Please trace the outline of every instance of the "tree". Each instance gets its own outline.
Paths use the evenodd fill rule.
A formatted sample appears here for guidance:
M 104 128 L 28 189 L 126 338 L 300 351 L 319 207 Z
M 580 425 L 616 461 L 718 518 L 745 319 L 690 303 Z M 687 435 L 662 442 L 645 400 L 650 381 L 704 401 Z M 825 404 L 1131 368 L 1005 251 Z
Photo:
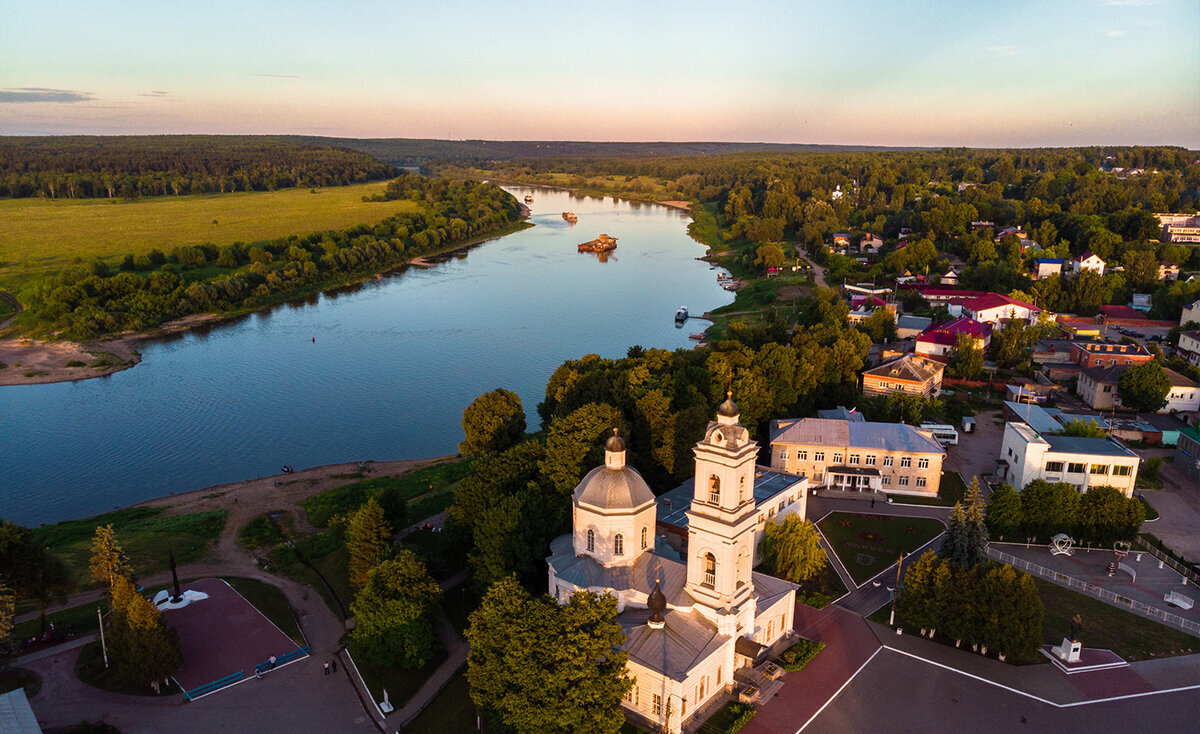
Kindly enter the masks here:
M 1122 405 L 1140 412 L 1155 412 L 1163 408 L 1167 403 L 1166 397 L 1171 390 L 1171 381 L 1161 363 L 1157 359 L 1141 364 L 1128 366 L 1118 379 L 1118 391 Z
M 145 685 L 159 692 L 161 683 L 177 672 L 183 661 L 176 630 L 166 626 L 158 609 L 146 599 L 138 594 L 128 578 L 118 575 L 113 582 L 111 598 L 113 609 L 107 621 L 110 653 L 119 679 L 130 685 Z
M 1032 536 L 1044 540 L 1058 533 L 1074 533 L 1079 495 L 1078 489 L 1066 482 L 1050 483 L 1044 480 L 1036 479 L 1027 484 L 1021 493 L 1022 523 L 1024 530 Z
M 546 444 L 546 456 L 541 465 L 541 471 L 554 487 L 563 494 L 569 494 L 581 480 L 585 472 L 603 462 L 603 438 L 612 435 L 612 429 L 617 426 L 616 410 L 610 405 L 601 403 L 588 403 L 550 424 Z
M 954 349 L 947 366 L 946 371 L 948 376 L 961 379 L 972 380 L 978 379 L 983 371 L 983 352 L 976 340 L 967 334 L 961 333 L 957 335 Z
M 15 604 L 16 596 L 12 589 L 0 582 L 0 661 L 7 657 L 11 648 L 10 641 L 14 626 Z
M 612 595 L 576 592 L 563 607 L 547 596 L 531 597 L 513 577 L 495 583 L 471 617 L 466 636 L 470 646 L 467 674 L 472 699 L 490 721 L 520 734 L 542 733 L 615 734 L 625 721 L 619 702 L 634 683 L 624 675 L 628 654 L 620 648 L 626 638 L 616 618 L 616 600 Z
M 1038 337 L 1037 329 L 1030 326 L 1022 319 L 1011 319 L 1000 329 L 993 332 L 992 349 L 997 361 L 1007 366 L 1013 366 L 1025 359 Z
M 927 551 L 907 567 L 902 578 L 902 585 L 897 598 L 896 607 L 897 613 L 904 623 L 919 628 L 924 635 L 927 629 L 935 628 L 938 622 L 935 618 L 934 597 L 935 593 L 934 580 L 934 572 L 939 562 L 937 555 L 932 551 Z
M 386 522 L 382 508 L 372 497 L 353 514 L 346 531 L 346 543 L 349 554 L 349 572 L 351 585 L 356 589 L 362 589 L 367 582 L 370 570 L 385 557 L 391 547 L 393 532 Z
M 1057 432 L 1058 435 L 1091 438 L 1106 438 L 1108 434 L 1099 424 L 1092 420 L 1088 419 L 1072 419 L 1064 424 L 1063 430 Z
M 367 658 L 379 665 L 406 668 L 420 668 L 432 659 L 437 643 L 435 628 L 441 594 L 439 586 L 429 575 L 425 566 L 411 550 L 403 549 L 392 559 L 382 561 L 370 570 L 366 583 L 350 607 L 357 624 L 351 636 Z
M 1133 250 L 1126 252 L 1123 258 L 1126 276 L 1132 285 L 1141 292 L 1153 286 L 1158 280 L 1159 264 L 1156 252 L 1149 250 Z
M 104 526 L 97 526 L 91 552 L 90 570 L 93 582 L 102 585 L 111 591 L 113 585 L 117 577 L 132 577 L 132 570 L 127 557 L 116 541 L 113 526 L 111 524 Z
M 1090 487 L 1086 493 L 1082 495 L 1079 502 L 1077 524 L 1081 538 L 1107 547 L 1117 540 L 1133 540 L 1145 517 L 1145 509 L 1140 500 L 1136 498 L 1126 498 L 1120 490 L 1109 486 Z
M 797 515 L 789 515 L 781 521 L 768 522 L 764 527 L 764 537 L 759 546 L 759 556 L 763 564 L 771 573 L 796 583 L 806 581 L 821 573 L 827 563 L 826 553 L 819 543 L 819 536 L 813 523 L 802 519 Z
M 893 341 L 896 336 L 896 322 L 892 313 L 885 308 L 879 306 L 865 319 L 857 325 L 858 330 L 869 336 L 874 343 L 882 343 Z
M 518 442 L 525 433 L 526 421 L 520 398 L 516 393 L 501 388 L 480 395 L 464 410 L 462 424 L 465 438 L 458 446 L 459 453 L 470 456 L 503 451 Z
M 779 245 L 770 243 L 757 247 L 756 254 L 755 264 L 761 266 L 766 270 L 779 268 L 783 265 L 785 257 L 785 253 Z
M 988 541 L 988 532 L 985 520 L 986 510 L 982 492 L 980 487 L 978 477 L 974 477 L 966 497 L 965 519 L 966 531 L 966 566 L 973 567 L 987 561 L 986 549 Z
M 990 534 L 1002 541 L 1006 538 L 1019 538 L 1021 533 L 1022 521 L 1021 498 L 1011 485 L 1001 484 L 993 488 L 988 500 L 986 518 L 987 527 Z
M 938 553 L 945 559 L 965 568 L 969 567 L 971 554 L 967 523 L 966 509 L 960 501 L 954 505 L 951 515 L 948 520 L 945 533 Z
M 0 519 L 0 581 L 12 588 L 18 598 L 32 600 L 38 603 L 42 630 L 46 628 L 45 610 L 51 601 L 65 601 L 67 593 L 73 588 L 72 576 L 65 563 L 57 556 L 51 553 L 39 539 L 28 529 Z

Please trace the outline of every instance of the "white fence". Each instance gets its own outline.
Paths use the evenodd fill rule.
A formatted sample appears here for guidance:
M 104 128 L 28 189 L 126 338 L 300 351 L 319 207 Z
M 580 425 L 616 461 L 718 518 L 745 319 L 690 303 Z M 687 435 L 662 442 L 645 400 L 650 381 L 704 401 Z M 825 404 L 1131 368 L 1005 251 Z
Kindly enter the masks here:
M 989 545 L 986 553 L 994 559 L 1065 586 L 1076 589 L 1114 605 L 1128 608 L 1134 612 L 1195 635 L 1200 635 L 1200 624 L 1163 610 L 1112 592 L 1097 586 L 1000 551 Z

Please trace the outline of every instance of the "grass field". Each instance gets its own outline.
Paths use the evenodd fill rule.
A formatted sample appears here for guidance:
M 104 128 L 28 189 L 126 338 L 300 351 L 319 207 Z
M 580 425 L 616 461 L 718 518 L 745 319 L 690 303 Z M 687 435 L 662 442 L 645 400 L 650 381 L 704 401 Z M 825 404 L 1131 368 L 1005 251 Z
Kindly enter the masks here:
M 419 205 L 411 201 L 363 202 L 363 197 L 383 192 L 385 182 L 338 187 L 155 198 L 134 201 L 9 199 L 0 201 L 0 242 L 4 243 L 3 259 L 0 263 L 0 279 L 17 273 L 57 269 L 79 257 L 87 260 L 122 256 L 209 242 L 220 245 L 241 241 L 250 242 L 329 229 L 344 229 L 357 224 L 374 223 L 398 213 L 418 211 Z
M 910 553 L 944 530 L 942 523 L 936 519 L 858 514 L 835 512 L 817 523 L 833 549 L 857 583 L 864 583 L 896 561 L 901 552 Z

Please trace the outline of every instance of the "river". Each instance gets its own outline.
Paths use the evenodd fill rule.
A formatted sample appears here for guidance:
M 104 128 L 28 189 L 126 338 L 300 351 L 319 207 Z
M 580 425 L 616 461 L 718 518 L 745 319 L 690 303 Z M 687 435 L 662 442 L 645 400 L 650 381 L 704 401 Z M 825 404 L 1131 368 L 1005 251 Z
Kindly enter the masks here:
M 463 409 L 481 393 L 503 386 L 520 394 L 531 431 L 538 423 L 536 408 L 550 374 L 561 362 L 591 353 L 620 358 L 630 346 L 687 348 L 708 323 L 692 321 L 677 329 L 672 316 L 681 304 L 697 314 L 732 301 L 709 264 L 697 260 L 706 250 L 687 235 L 688 213 L 663 206 L 506 186 L 519 199 L 531 193 L 534 227 L 451 254 L 429 268 L 410 266 L 354 288 L 326 294 L 143 346 L 141 364 L 110 376 L 71 383 L 0 387 L 0 517 L 26 525 L 83 517 L 174 493 L 278 473 L 284 464 L 300 467 L 359 460 L 395 460 L 455 453 Z M 575 248 L 603 232 L 619 237 L 617 252 L 605 262 Z M 570 208 L 580 219 L 573 228 L 560 215 Z

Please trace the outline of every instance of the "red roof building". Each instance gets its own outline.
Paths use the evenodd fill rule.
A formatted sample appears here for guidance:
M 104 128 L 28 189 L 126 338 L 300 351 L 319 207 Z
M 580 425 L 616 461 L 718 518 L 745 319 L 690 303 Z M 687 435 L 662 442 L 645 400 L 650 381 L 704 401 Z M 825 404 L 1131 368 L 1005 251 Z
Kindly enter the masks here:
M 989 293 L 967 301 L 963 305 L 964 313 L 981 322 L 985 322 L 995 325 L 1014 318 L 1024 319 L 1032 322 L 1042 310 L 1036 306 L 1001 294 Z
M 956 345 L 959 334 L 964 334 L 973 339 L 980 349 L 985 349 L 990 343 L 992 328 L 990 324 L 979 322 L 969 318 L 959 318 L 943 324 L 932 325 L 916 337 L 915 353 L 923 355 L 938 357 L 943 356 L 952 351 Z

